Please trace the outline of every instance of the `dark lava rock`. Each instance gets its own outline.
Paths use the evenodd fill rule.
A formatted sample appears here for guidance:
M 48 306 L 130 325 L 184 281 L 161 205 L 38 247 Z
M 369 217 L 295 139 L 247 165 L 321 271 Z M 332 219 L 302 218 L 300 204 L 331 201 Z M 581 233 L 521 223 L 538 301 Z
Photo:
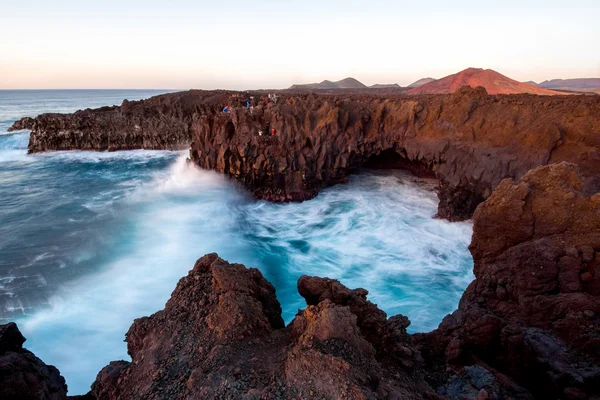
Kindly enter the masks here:
M 460 302 L 459 309 L 445 318 L 435 332 L 415 336 L 427 364 L 433 370 L 438 369 L 438 384 L 445 371 L 439 371 L 439 366 L 446 364 L 456 368 L 484 363 L 510 377 L 540 398 L 571 398 L 578 392 L 587 396 L 600 395 L 600 319 L 595 317 L 600 311 L 600 194 L 588 196 L 582 192 L 583 183 L 574 164 L 562 163 L 538 168 L 528 172 L 517 185 L 510 180 L 502 181 L 492 196 L 479 206 L 474 216 L 473 238 L 470 248 L 474 258 L 476 280 L 470 284 Z
M 382 398 L 421 399 L 425 392 L 432 392 L 424 380 L 421 365 L 422 361 L 405 329 L 409 322 L 403 317 L 387 320 L 385 313 L 368 301 L 364 290 L 349 290 L 338 282 L 327 279 L 303 277 L 298 284 L 304 294 L 309 286 L 312 298 L 309 306 L 298 314 L 290 325 L 285 329 L 273 286 L 264 279 L 259 271 L 239 264 L 230 264 L 211 253 L 198 260 L 189 275 L 181 279 L 164 309 L 149 317 L 137 319 L 125 337 L 132 362 L 113 362 L 100 372 L 90 394 L 99 399 L 196 399 L 206 398 L 257 399 L 317 398 L 324 399 L 365 399 Z
M 478 204 L 489 196 L 503 178 L 520 179 L 528 170 L 547 164 L 568 161 L 578 164 L 589 194 L 600 188 L 600 96 L 580 96 L 487 95 L 484 89 L 464 87 L 453 94 L 418 96 L 347 93 L 335 95 L 281 92 L 277 103 L 265 103 L 267 94 L 217 91 L 192 91 L 167 94 L 140 101 L 124 101 L 122 106 L 80 111 L 68 115 L 46 114 L 16 122 L 12 129 L 31 129 L 29 152 L 76 149 L 100 150 L 153 149 L 177 149 L 191 147 L 189 158 L 202 168 L 216 170 L 235 178 L 257 197 L 273 201 L 298 201 L 312 198 L 324 187 L 345 181 L 349 175 L 364 165 L 404 168 L 421 175 L 433 176 L 440 180 L 438 217 L 454 220 L 470 219 Z M 252 94 L 257 104 L 252 113 L 244 106 Z M 274 136 L 258 136 L 268 126 L 276 131 Z M 232 106 L 231 112 L 222 113 L 224 105 Z
M 4 325 L 0 325 L 0 400 L 66 400 L 67 387 L 64 379 L 56 368 L 45 364 L 32 353 L 22 347 L 25 340 L 14 322 Z
M 443 385 L 438 390 L 438 394 L 450 400 L 462 400 L 466 399 L 489 400 L 502 400 L 507 399 L 530 400 L 535 399 L 528 391 L 517 385 L 507 377 L 487 367 L 479 365 L 463 367 L 458 373 L 454 375 Z

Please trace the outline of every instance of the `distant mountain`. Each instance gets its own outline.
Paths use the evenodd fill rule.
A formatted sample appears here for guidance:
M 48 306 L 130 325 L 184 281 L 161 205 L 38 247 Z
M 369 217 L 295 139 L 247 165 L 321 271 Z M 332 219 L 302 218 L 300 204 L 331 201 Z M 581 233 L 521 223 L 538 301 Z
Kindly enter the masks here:
M 523 82 L 523 83 L 534 86 L 539 86 L 536 82 L 532 81 L 525 81 L 527 82 Z
M 308 90 L 323 89 L 364 89 L 368 87 L 362 83 L 354 78 L 348 77 L 348 78 L 338 81 L 333 82 L 328 80 L 325 80 L 319 83 L 303 84 L 297 84 L 293 85 L 288 89 L 304 89 Z
M 540 87 L 549 88 L 557 88 L 570 87 L 568 88 L 591 89 L 600 88 L 600 78 L 577 78 L 573 79 L 557 79 L 547 80 L 539 84 Z
M 387 88 L 401 88 L 401 86 L 395 83 L 393 84 L 375 84 L 368 87 L 371 88 L 378 89 Z
M 430 77 L 426 77 L 428 78 L 422 78 L 416 81 L 409 85 L 407 86 L 410 88 L 414 88 L 422 86 L 425 84 L 435 81 L 435 79 Z
M 589 92 L 600 93 L 600 78 L 577 78 L 573 79 L 557 79 L 547 80 L 539 84 L 540 87 L 557 90 L 580 92 Z
M 497 72 L 490 69 L 469 68 L 460 72 L 425 84 L 419 87 L 411 89 L 406 93 L 413 94 L 452 93 L 464 86 L 470 86 L 472 87 L 483 86 L 486 90 L 488 94 L 508 94 L 527 93 L 543 95 L 548 95 L 565 94 L 558 92 L 519 82 L 509 78 Z

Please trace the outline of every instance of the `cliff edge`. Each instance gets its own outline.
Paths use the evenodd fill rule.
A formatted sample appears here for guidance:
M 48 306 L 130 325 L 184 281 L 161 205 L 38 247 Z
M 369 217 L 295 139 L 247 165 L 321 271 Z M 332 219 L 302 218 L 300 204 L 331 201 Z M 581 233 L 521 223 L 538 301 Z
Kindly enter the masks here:
M 600 189 L 600 96 L 581 96 L 487 95 L 484 89 L 465 87 L 452 94 L 419 96 L 347 94 L 328 95 L 280 93 L 277 102 L 269 102 L 264 93 L 213 92 L 193 91 L 167 94 L 136 102 L 123 101 L 122 106 L 80 111 L 69 115 L 46 114 L 17 121 L 11 129 L 31 129 L 29 152 L 76 149 L 98 150 L 155 149 L 178 149 L 190 147 L 190 158 L 200 167 L 219 171 L 236 179 L 256 197 L 274 201 L 299 201 L 312 198 L 324 187 L 345 181 L 350 174 L 365 166 L 405 168 L 417 173 L 435 177 L 440 181 L 438 217 L 459 220 L 470 218 L 478 204 L 488 197 L 503 178 L 520 179 L 526 172 L 538 166 L 566 161 L 577 164 L 583 177 L 586 192 L 591 193 Z M 250 101 L 257 105 L 250 110 L 245 105 Z M 226 105 L 230 106 L 230 112 L 221 112 Z

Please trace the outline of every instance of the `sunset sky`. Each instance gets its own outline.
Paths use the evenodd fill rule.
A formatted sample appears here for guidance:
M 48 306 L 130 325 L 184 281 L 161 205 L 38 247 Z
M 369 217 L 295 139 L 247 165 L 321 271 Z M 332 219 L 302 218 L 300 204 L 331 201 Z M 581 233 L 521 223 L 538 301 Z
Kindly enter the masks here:
M 552 1 L 433 1 L 351 1 L 273 0 L 236 1 L 113 1 L 57 1 L 0 0 L 0 89 L 63 88 L 224 88 L 228 89 L 283 88 L 294 84 L 354 77 L 366 84 L 397 83 L 404 86 L 422 77 L 441 77 L 469 67 L 491 68 L 520 81 L 557 78 L 600 77 L 600 0 Z

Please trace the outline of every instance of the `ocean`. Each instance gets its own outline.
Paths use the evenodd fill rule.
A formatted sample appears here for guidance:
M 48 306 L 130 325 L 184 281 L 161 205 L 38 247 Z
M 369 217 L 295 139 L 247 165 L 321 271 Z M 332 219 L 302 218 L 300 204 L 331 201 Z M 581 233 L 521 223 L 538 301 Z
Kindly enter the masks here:
M 99 370 L 111 360 L 128 359 L 124 335 L 135 318 L 156 312 L 164 306 L 179 279 L 191 269 L 195 260 L 206 253 L 217 252 L 223 259 L 259 269 L 275 287 L 287 324 L 305 304 L 296 289 L 297 279 L 304 274 L 338 279 L 350 288 L 363 287 L 369 291 L 368 298 L 391 316 L 400 313 L 411 318 L 410 332 L 423 332 L 435 329 L 445 315 L 455 310 L 463 291 L 472 280 L 473 261 L 467 248 L 472 234 L 471 222 L 451 223 L 433 218 L 438 204 L 433 182 L 415 177 L 406 172 L 365 170 L 351 177 L 349 183 L 324 189 L 315 199 L 301 203 L 276 204 L 255 200 L 231 180 L 214 172 L 202 170 L 186 163 L 187 152 L 157 151 L 88 152 L 74 151 L 27 155 L 28 131 L 8 133 L 7 128 L 17 119 L 46 112 L 71 112 L 81 109 L 120 104 L 123 99 L 135 100 L 166 92 L 134 90 L 41 90 L 37 91 L 0 91 L 0 324 L 15 320 L 27 340 L 25 346 L 45 362 L 56 366 L 66 378 L 70 395 L 86 393 Z

